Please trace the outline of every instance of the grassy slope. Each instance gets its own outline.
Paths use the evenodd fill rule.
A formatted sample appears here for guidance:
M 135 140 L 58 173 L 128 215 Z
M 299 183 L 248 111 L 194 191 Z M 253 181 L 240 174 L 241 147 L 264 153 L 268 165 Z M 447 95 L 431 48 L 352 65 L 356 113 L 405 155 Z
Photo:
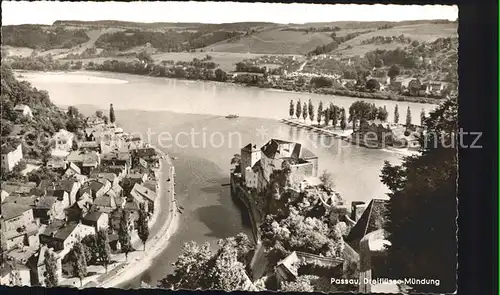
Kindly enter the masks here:
M 245 53 L 249 52 L 253 53 L 270 54 L 302 54 L 306 53 L 320 45 L 326 44 L 332 41 L 330 34 L 321 32 L 317 33 L 309 33 L 290 31 L 280 31 L 280 29 L 271 29 L 244 37 L 236 41 L 225 42 L 205 48 L 206 51 L 210 51 L 240 53 Z
M 365 23 L 351 22 L 334 22 L 330 23 L 323 23 L 296 25 L 281 25 L 266 23 L 244 23 L 209 25 L 201 24 L 138 24 L 137 27 L 163 29 L 167 26 L 187 27 L 192 28 L 197 27 L 208 31 L 222 29 L 235 30 L 247 30 L 254 29 L 258 32 L 234 41 L 224 41 L 207 47 L 202 50 L 213 56 L 215 62 L 220 64 L 223 69 L 233 69 L 236 62 L 262 54 L 304 54 L 320 45 L 328 44 L 332 40 L 329 32 L 308 33 L 292 31 L 281 31 L 280 29 L 287 27 L 307 27 L 338 26 L 343 28 L 336 34 L 340 36 L 357 31 L 375 29 L 386 22 Z M 376 48 L 385 49 L 394 49 L 401 45 L 397 43 L 378 45 L 371 44 L 367 45 L 360 45 L 361 41 L 376 36 L 398 36 L 402 34 L 418 41 L 432 41 L 440 37 L 457 36 L 457 23 L 441 24 L 421 23 L 417 24 L 404 23 L 400 26 L 384 30 L 379 30 L 359 36 L 342 44 L 333 54 L 340 54 L 344 56 L 362 55 L 367 52 Z M 88 42 L 74 48 L 45 51 L 40 55 L 55 54 L 55 58 L 63 58 L 69 53 L 80 53 L 93 46 L 98 37 L 104 33 L 124 30 L 116 27 L 99 29 L 95 27 L 87 32 L 90 38 Z M 158 60 L 190 60 L 194 57 L 203 57 L 206 53 L 198 52 L 196 53 L 166 53 L 154 54 L 154 58 Z M 32 51 L 21 48 L 6 48 L 14 55 L 29 55 Z M 97 23 L 84 23 L 83 25 L 105 25 L 110 24 L 107 20 Z M 70 22 L 66 25 L 69 29 L 75 25 Z M 346 49 L 347 45 L 352 45 L 353 49 Z M 143 47 L 138 47 L 133 51 L 140 51 Z M 78 23 L 79 28 L 82 24 Z M 102 59 L 94 59 L 98 61 Z
M 382 44 L 377 45 L 373 44 L 361 45 L 361 42 L 376 36 L 396 36 L 403 35 L 419 42 L 431 42 L 442 37 L 459 37 L 457 32 L 458 26 L 454 22 L 449 24 L 423 24 L 400 26 L 384 30 L 379 30 L 359 36 L 342 44 L 339 49 L 332 53 L 340 53 L 344 56 L 364 55 L 366 52 L 377 49 L 395 49 L 398 47 L 404 47 L 404 45 L 398 43 Z M 349 45 L 353 47 L 350 49 L 345 49 Z

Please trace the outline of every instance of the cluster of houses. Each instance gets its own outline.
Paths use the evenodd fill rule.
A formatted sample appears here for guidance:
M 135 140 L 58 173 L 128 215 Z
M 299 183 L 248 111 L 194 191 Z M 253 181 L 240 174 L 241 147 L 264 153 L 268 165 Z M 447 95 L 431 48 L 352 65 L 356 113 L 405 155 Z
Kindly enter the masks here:
M 322 187 L 323 182 L 318 175 L 318 157 L 299 143 L 272 139 L 260 148 L 253 144 L 248 144 L 241 149 L 240 162 L 231 173 L 232 182 L 237 184 L 233 187 L 262 192 L 268 188 L 273 172 L 284 168 L 283 163 L 287 162 L 289 173 L 286 203 L 305 192 L 318 194 L 325 212 L 333 223 L 344 222 L 346 226 L 343 235 L 344 244 L 342 256 L 336 257 L 326 257 L 310 253 L 295 251 L 278 263 L 274 270 L 274 274 L 279 284 L 285 281 L 295 281 L 299 275 L 313 275 L 329 280 L 333 278 L 341 278 L 343 274 L 357 267 L 359 275 L 359 291 L 364 292 L 378 291 L 387 292 L 394 292 L 393 286 L 383 286 L 373 285 L 371 279 L 384 276 L 383 269 L 386 254 L 384 246 L 388 244 L 384 228 L 384 211 L 387 207 L 387 201 L 382 199 L 374 199 L 368 204 L 361 202 L 352 202 L 351 207 L 336 194 L 326 193 Z M 260 279 L 264 274 L 267 263 L 263 249 L 257 249 L 254 254 L 250 267 L 253 281 Z M 253 210 L 249 210 L 251 215 L 256 214 Z M 252 202 L 252 197 L 247 198 Z
M 57 259 L 57 273 L 63 277 L 62 262 L 76 241 L 103 229 L 107 230 L 111 248 L 119 251 L 119 245 L 117 232 L 123 209 L 130 212 L 129 229 L 133 231 L 141 206 L 145 208 L 149 214 L 153 214 L 155 200 L 159 186 L 155 172 L 159 165 L 159 159 L 154 148 L 136 138 L 132 137 L 113 124 L 106 124 L 100 117 L 88 117 L 83 141 L 78 141 L 75 135 L 62 129 L 53 136 L 52 156 L 46 164 L 48 169 L 60 176 L 56 182 L 44 179 L 37 183 L 4 181 L 1 186 L 1 212 L 0 219 L 2 252 L 10 263 L 1 266 L 1 282 L 7 284 L 11 283 L 14 269 L 20 274 L 21 281 L 16 283 L 22 285 L 44 285 L 45 266 L 44 261 L 46 251 L 53 253 Z M 10 165 L 22 158 L 22 146 L 17 150 L 11 151 L 6 155 Z M 4 156 L 2 152 L 2 167 L 4 167 Z

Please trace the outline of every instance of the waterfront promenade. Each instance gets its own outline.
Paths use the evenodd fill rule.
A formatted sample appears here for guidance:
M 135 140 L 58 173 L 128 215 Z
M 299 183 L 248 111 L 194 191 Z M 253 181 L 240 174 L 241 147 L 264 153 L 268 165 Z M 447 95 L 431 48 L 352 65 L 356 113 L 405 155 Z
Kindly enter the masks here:
M 161 157 L 159 169 L 155 172 L 159 181 L 158 197 L 155 201 L 155 211 L 149 222 L 150 231 L 150 235 L 144 251 L 142 243 L 135 232 L 132 235 L 132 244 L 136 251 L 128 253 L 128 258 L 126 261 L 123 253 L 113 255 L 112 257 L 116 262 L 108 267 L 109 271 L 105 274 L 103 266 L 91 266 L 90 271 L 100 272 L 98 274 L 84 278 L 84 287 L 105 287 L 103 288 L 115 287 L 128 281 L 135 278 L 143 272 L 147 270 L 155 257 L 161 253 L 168 245 L 170 237 L 174 234 L 178 226 L 179 217 L 175 203 L 175 189 L 174 184 L 175 170 L 171 160 L 163 151 L 157 149 L 157 153 Z M 64 282 L 65 285 L 79 286 L 79 282 Z

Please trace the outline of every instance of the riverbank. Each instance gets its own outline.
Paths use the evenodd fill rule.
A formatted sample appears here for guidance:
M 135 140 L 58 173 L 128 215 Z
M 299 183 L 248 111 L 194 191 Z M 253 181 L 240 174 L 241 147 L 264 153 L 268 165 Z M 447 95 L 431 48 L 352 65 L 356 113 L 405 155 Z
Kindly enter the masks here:
M 439 104 L 442 99 L 424 97 L 406 96 L 392 93 L 380 92 L 369 92 L 355 91 L 346 89 L 324 88 L 312 88 L 303 86 L 301 87 L 294 85 L 270 85 L 266 84 L 256 85 L 251 85 L 243 83 L 239 83 L 229 80 L 225 81 L 221 81 L 210 79 L 188 79 L 179 77 L 171 76 L 152 75 L 152 72 L 144 73 L 135 73 L 114 71 L 110 71 L 89 69 L 82 69 L 78 70 L 68 70 L 63 73 L 74 72 L 78 72 L 87 71 L 91 72 L 114 73 L 126 74 L 156 78 L 165 78 L 186 81 L 190 81 L 213 82 L 236 85 L 246 87 L 284 91 L 294 93 L 310 93 L 322 95 L 334 95 L 358 98 L 363 99 L 367 99 L 395 101 L 430 104 Z M 25 69 L 14 69 L 14 71 L 20 73 L 30 71 Z M 60 71 L 39 71 L 42 72 L 62 72 Z M 33 72 L 37 72 L 34 69 Z
M 167 214 L 167 219 L 158 232 L 154 237 L 150 237 L 146 243 L 145 251 L 135 251 L 134 253 L 140 252 L 138 256 L 134 257 L 130 252 L 127 265 L 118 272 L 98 283 L 96 287 L 105 287 L 103 288 L 115 287 L 136 277 L 149 268 L 155 258 L 168 247 L 170 238 L 174 234 L 178 227 L 179 219 L 177 209 L 175 205 L 175 191 L 174 182 L 175 172 L 170 157 L 160 150 L 156 149 L 158 154 L 163 158 L 160 162 L 159 177 L 159 201 L 155 203 L 155 212 L 152 218 L 152 222 L 150 226 L 155 223 L 160 212 Z M 164 202 L 160 202 L 164 198 Z
M 290 126 L 302 128 L 322 134 L 331 136 L 353 144 L 361 147 L 373 149 L 374 144 L 366 144 L 362 141 L 359 141 L 352 137 L 353 130 L 336 130 L 332 128 L 318 127 L 311 124 L 307 124 L 299 121 L 295 119 L 282 119 L 278 121 L 285 124 Z M 415 155 L 421 153 L 415 150 L 411 150 L 407 148 L 396 148 L 389 146 L 384 146 L 375 148 L 404 156 L 410 156 Z

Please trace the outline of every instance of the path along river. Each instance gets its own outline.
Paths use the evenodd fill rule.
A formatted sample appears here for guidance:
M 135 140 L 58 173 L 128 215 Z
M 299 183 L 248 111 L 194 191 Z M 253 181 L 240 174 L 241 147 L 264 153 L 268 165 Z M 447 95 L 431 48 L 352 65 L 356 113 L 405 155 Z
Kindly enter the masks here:
M 289 99 L 307 101 L 311 99 L 317 107 L 320 100 L 327 105 L 331 102 L 347 109 L 358 98 L 317 95 L 306 93 L 296 93 L 244 87 L 228 84 L 164 79 L 121 74 L 90 72 L 62 73 L 43 73 L 23 72 L 21 79 L 28 80 L 37 88 L 47 90 L 53 102 L 59 105 L 74 105 L 87 114 L 100 107 L 106 114 L 110 103 L 113 103 L 118 124 L 127 132 L 138 134 L 175 157 L 177 200 L 184 209 L 177 232 L 172 236 L 169 246 L 154 262 L 150 269 L 121 287 L 139 287 L 141 280 L 153 285 L 173 270 L 171 265 L 181 253 L 183 243 L 189 241 L 210 242 L 213 247 L 218 239 L 235 235 L 240 232 L 251 233 L 246 215 L 233 202 L 229 195 L 228 178 L 231 157 L 244 145 L 250 142 L 260 145 L 273 138 L 300 142 L 319 156 L 319 170 L 325 169 L 332 173 L 336 188 L 347 201 L 360 200 L 364 201 L 384 197 L 387 190 L 378 178 L 385 159 L 398 164 L 402 156 L 393 152 L 349 145 L 343 141 L 285 125 L 275 120 L 288 116 Z M 406 110 L 410 106 L 414 123 L 418 123 L 422 108 L 428 113 L 435 105 L 404 102 L 366 100 L 380 106 L 386 105 L 391 122 L 396 103 L 400 111 L 400 118 L 405 118 Z M 227 120 L 224 116 L 231 113 L 239 114 L 240 118 Z

